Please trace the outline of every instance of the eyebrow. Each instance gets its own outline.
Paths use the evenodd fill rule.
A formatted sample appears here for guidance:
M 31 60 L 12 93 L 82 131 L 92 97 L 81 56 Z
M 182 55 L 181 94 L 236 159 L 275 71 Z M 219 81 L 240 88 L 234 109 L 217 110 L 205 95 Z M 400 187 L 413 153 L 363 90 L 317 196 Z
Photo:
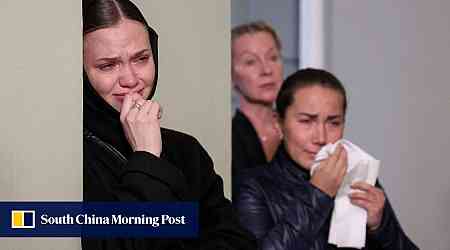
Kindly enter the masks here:
M 149 49 L 145 49 L 141 50 L 137 52 L 133 55 L 132 54 L 131 58 L 135 58 L 141 56 L 141 55 L 146 53 L 149 52 L 151 53 L 151 50 Z M 120 59 L 119 55 L 118 57 L 105 57 L 97 59 L 96 61 L 116 61 L 120 60 Z
M 247 50 L 243 50 L 242 52 L 237 55 L 242 56 L 244 56 L 246 54 L 255 55 L 255 53 L 251 51 Z M 271 47 L 271 48 L 267 50 L 264 54 L 267 54 L 272 52 L 276 52 L 278 53 L 277 49 L 275 48 L 277 47 Z
M 132 56 L 131 57 L 131 58 L 135 58 L 139 57 L 148 52 L 149 52 L 151 56 L 152 54 L 150 49 L 144 49 L 136 53 Z
M 306 116 L 311 119 L 317 119 L 319 115 L 320 114 L 315 114 L 303 112 L 300 112 L 295 115 L 297 116 Z M 332 116 L 328 116 L 326 120 L 332 120 L 344 117 L 341 115 L 330 115 Z

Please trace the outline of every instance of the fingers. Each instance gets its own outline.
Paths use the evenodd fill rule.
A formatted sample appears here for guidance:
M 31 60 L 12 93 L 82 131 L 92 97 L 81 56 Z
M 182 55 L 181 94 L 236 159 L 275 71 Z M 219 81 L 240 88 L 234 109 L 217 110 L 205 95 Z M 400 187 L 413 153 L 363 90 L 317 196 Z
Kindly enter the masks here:
M 342 178 L 344 177 L 347 171 L 348 166 L 347 155 L 347 151 L 341 146 L 342 149 L 339 157 L 336 164 L 338 175 L 339 176 Z
M 149 113 L 148 113 L 150 117 L 157 119 L 159 119 L 160 111 L 161 107 L 160 106 L 157 102 L 153 102 L 153 106 L 152 104 L 149 111 Z
M 133 100 L 131 95 L 126 95 L 122 104 L 121 110 L 120 113 L 120 119 L 122 123 L 125 121 L 126 116 L 127 116 L 129 111 L 131 110 L 134 105 L 135 102 Z
M 366 199 L 357 198 L 357 197 L 350 195 L 350 201 L 352 204 L 362 208 L 368 211 L 370 206 L 370 202 Z
M 144 101 L 140 95 L 136 93 L 132 93 L 125 96 L 121 109 L 120 114 L 120 118 L 121 122 L 124 122 L 128 115 L 130 111 L 131 111 L 136 108 L 136 103 L 138 103 L 141 107 L 144 103 Z
M 385 196 L 383 191 L 381 189 L 371 186 L 371 185 L 364 182 L 357 182 L 355 183 L 350 187 L 357 191 L 356 192 L 352 192 L 349 196 L 352 202 L 360 205 L 365 208 L 367 208 L 372 204 L 384 205 Z
M 344 150 L 342 145 L 339 143 L 336 148 L 332 155 L 328 158 L 327 165 L 331 165 L 334 166 L 340 157 L 341 154 L 343 150 Z
M 347 170 L 348 161 L 347 160 L 347 153 L 344 147 L 340 144 L 339 143 L 335 150 L 333 153 L 326 161 L 325 165 L 330 173 L 337 178 L 339 183 L 341 182 L 345 175 Z
M 160 105 L 156 102 L 147 100 L 143 104 L 138 110 L 136 117 L 137 120 L 145 121 L 149 119 L 158 120 L 160 119 L 160 115 L 161 109 Z
M 351 185 L 352 188 L 357 189 L 368 192 L 375 187 L 373 187 L 373 186 L 363 181 L 359 181 L 354 183 Z
M 149 112 L 152 107 L 153 103 L 152 101 L 145 101 L 141 107 L 141 108 L 138 109 L 138 113 L 136 118 L 139 120 L 146 120 L 147 117 Z
M 358 182 L 352 185 L 352 187 L 357 192 L 353 192 L 349 195 L 351 203 L 364 209 L 367 211 L 367 225 L 370 230 L 376 230 L 379 226 L 381 224 L 382 216 L 385 204 L 385 197 L 384 192 L 380 189 L 363 182 Z
M 351 185 L 351 188 L 358 190 L 363 191 L 371 195 L 373 195 L 379 197 L 384 196 L 384 192 L 382 190 L 367 183 L 362 181 L 358 181 L 360 182 L 356 182 Z

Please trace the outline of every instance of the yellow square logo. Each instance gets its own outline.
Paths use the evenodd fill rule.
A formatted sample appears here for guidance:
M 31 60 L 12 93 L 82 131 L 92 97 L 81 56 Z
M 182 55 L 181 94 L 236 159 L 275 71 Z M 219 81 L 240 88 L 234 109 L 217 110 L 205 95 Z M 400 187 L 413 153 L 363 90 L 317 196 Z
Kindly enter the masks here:
M 33 210 L 12 210 L 11 213 L 11 228 L 15 229 L 28 228 L 35 228 L 35 211 Z

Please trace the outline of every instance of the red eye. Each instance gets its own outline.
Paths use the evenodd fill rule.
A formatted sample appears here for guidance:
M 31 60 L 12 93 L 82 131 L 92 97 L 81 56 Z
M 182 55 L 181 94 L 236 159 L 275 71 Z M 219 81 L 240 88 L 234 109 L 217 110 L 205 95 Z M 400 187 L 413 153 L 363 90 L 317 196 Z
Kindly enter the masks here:
M 114 63 L 105 63 L 107 64 L 102 64 L 96 67 L 102 71 L 109 71 L 113 69 L 114 69 L 115 65 Z
M 310 124 L 311 122 L 311 120 L 307 119 L 302 119 L 298 120 L 299 123 L 306 124 Z
M 150 56 L 141 56 L 143 57 L 139 57 L 137 61 L 140 62 L 144 62 L 148 61 L 149 57 Z

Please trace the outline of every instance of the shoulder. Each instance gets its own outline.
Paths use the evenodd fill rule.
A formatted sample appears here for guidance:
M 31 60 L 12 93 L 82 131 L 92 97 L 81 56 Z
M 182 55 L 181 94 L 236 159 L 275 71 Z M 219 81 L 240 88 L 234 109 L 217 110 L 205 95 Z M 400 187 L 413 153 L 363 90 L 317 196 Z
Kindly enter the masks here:
M 240 171 L 236 176 L 232 176 L 237 180 L 234 180 L 236 190 L 234 190 L 237 196 L 250 194 L 255 195 L 267 192 L 275 189 L 275 187 L 279 186 L 279 176 L 275 168 L 269 164 L 265 164 L 257 167 L 247 169 Z
M 245 132 L 253 129 L 253 126 L 249 120 L 243 113 L 238 110 L 236 110 L 232 120 L 232 130 L 233 134 Z
M 175 151 L 179 153 L 192 153 L 192 151 L 197 151 L 203 149 L 201 145 L 198 140 L 194 137 L 188 134 L 174 130 L 165 128 L 161 128 L 161 135 L 163 147 L 163 151 L 169 152 L 173 152 Z
M 161 134 L 163 147 L 162 152 L 162 157 L 168 160 L 173 163 L 180 164 L 195 161 L 193 160 L 211 161 L 209 155 L 196 138 L 188 134 L 170 129 L 165 128 L 161 128 Z
M 199 144 L 196 138 L 188 134 L 178 131 L 171 129 L 165 128 L 161 128 L 161 135 L 163 142 L 164 143 L 171 144 L 175 143 L 176 144 Z

